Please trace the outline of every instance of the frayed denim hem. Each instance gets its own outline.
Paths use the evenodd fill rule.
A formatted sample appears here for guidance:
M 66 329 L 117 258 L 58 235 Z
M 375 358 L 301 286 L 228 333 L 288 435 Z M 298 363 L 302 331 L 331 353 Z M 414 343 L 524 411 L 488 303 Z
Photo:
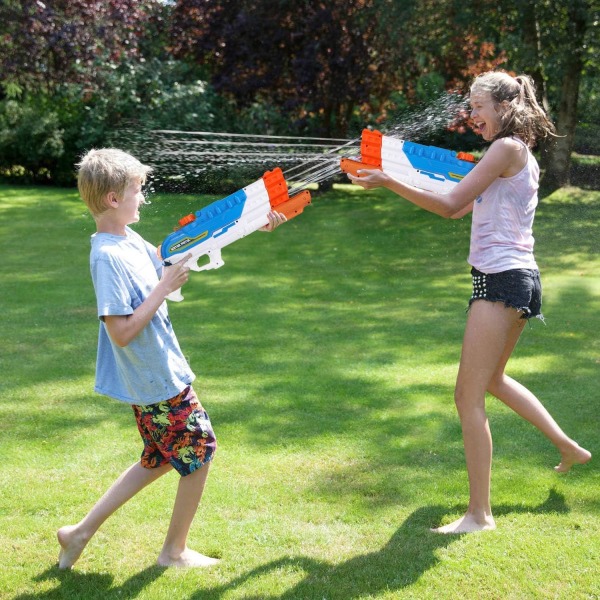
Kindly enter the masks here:
M 534 318 L 540 320 L 546 326 L 546 321 L 544 315 L 540 313 L 533 315 L 528 307 L 520 307 L 514 304 L 507 300 L 498 299 L 494 299 L 482 297 L 483 298 L 471 298 L 467 307 L 464 313 L 468 313 L 474 301 L 480 300 L 488 302 L 502 302 L 506 308 L 512 308 L 522 313 L 520 318 L 529 321 Z

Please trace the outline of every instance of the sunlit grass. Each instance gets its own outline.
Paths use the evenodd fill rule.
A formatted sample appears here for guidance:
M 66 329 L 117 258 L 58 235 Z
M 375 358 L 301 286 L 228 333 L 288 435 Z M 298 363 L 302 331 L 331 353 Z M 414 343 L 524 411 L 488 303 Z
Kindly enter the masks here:
M 421 212 L 390 195 L 342 186 L 327 194 L 316 195 L 304 214 L 271 234 L 257 233 L 222 250 L 226 265 L 216 272 L 192 273 L 183 304 L 170 304 L 170 313 L 183 349 L 199 378 L 195 385 L 212 418 L 220 443 L 190 545 L 224 560 L 207 572 L 166 571 L 152 566 L 165 534 L 177 480 L 167 475 L 130 502 L 101 529 L 72 573 L 56 571 L 56 528 L 79 519 L 142 449 L 129 407 L 93 393 L 97 326 L 88 262 L 93 223 L 74 190 L 0 187 L 0 242 L 3 255 L 0 404 L 0 549 L 0 598 L 298 599 L 407 598 L 591 598 L 600 595 L 597 573 L 600 539 L 599 475 L 595 462 L 562 478 L 551 470 L 558 456 L 547 440 L 491 397 L 487 405 L 495 444 L 493 500 L 499 531 L 490 534 L 451 538 L 429 534 L 428 527 L 461 515 L 468 495 L 459 423 L 451 400 L 469 294 L 468 221 L 446 221 Z M 599 440 L 597 401 L 600 370 L 600 194 L 573 188 L 557 192 L 540 204 L 535 228 L 537 255 L 543 273 L 545 326 L 537 321 L 526 330 L 510 365 L 512 374 L 536 392 L 566 430 L 594 452 Z M 156 196 L 144 210 L 137 229 L 152 242 L 159 243 L 181 216 L 206 204 L 215 197 Z

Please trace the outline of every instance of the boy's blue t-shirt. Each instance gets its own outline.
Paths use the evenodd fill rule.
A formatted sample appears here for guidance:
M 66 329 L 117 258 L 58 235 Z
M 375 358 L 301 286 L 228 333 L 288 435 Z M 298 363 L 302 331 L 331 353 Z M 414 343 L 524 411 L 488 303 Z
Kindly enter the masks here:
M 195 376 L 182 353 L 169 318 L 166 301 L 160 307 L 148 325 L 123 349 L 111 341 L 102 316 L 130 315 L 142 303 L 159 281 L 162 265 L 156 254 L 156 249 L 139 235 L 128 227 L 125 236 L 102 233 L 93 234 L 91 243 L 90 267 L 97 300 L 98 315 L 101 320 L 99 330 L 95 391 L 130 404 L 154 404 L 176 396 L 194 380 Z

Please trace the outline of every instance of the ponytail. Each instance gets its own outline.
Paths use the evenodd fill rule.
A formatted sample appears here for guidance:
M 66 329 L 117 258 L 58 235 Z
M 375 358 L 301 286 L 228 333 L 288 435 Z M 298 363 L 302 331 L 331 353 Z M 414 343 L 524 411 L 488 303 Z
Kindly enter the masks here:
M 471 92 L 477 90 L 489 93 L 498 110 L 504 102 L 508 103 L 501 116 L 500 129 L 494 138 L 517 136 L 525 142 L 529 147 L 533 147 L 537 141 L 542 140 L 554 135 L 555 131 L 554 126 L 538 102 L 536 97 L 534 83 L 530 76 L 524 75 L 513 77 L 504 72 L 487 72 L 477 77 L 471 86 Z

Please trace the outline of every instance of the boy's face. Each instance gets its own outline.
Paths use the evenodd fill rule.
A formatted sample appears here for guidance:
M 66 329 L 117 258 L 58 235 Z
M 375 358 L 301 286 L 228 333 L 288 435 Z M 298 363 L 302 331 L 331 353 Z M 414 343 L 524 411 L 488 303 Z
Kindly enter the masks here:
M 145 199 L 142 190 L 142 181 L 138 178 L 130 181 L 123 194 L 123 198 L 119 200 L 118 209 L 122 221 L 124 225 L 128 225 L 140 221 L 139 206 L 144 203 Z

